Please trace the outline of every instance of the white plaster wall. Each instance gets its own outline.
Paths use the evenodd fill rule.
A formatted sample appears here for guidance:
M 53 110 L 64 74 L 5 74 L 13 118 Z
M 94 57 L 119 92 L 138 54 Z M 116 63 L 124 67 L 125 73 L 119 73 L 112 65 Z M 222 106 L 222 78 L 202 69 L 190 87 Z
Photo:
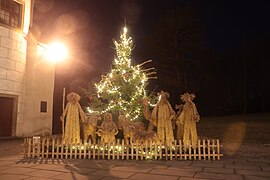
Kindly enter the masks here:
M 25 93 L 24 118 L 23 132 L 22 136 L 29 136 L 38 135 L 51 134 L 52 129 L 53 99 L 54 81 L 55 65 L 47 63 L 47 61 L 41 57 L 37 56 L 36 51 L 37 46 L 37 42 L 34 37 L 31 37 L 28 43 L 26 70 L 26 80 Z M 40 101 L 47 101 L 47 112 L 40 112 Z

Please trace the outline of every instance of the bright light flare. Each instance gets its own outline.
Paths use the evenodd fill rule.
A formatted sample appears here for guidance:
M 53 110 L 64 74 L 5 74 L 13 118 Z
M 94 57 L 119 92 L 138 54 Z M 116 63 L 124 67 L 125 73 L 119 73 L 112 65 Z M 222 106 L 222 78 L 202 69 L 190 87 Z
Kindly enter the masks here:
M 47 47 L 45 52 L 44 53 L 45 58 L 50 62 L 54 63 L 58 63 L 63 61 L 68 57 L 68 53 L 67 49 L 65 45 L 59 42 L 54 42 L 50 44 Z

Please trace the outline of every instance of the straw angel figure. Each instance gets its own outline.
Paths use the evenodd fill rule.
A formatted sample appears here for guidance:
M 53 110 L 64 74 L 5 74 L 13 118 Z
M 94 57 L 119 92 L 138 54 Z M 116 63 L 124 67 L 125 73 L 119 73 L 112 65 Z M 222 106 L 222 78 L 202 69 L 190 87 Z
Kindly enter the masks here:
M 61 117 L 61 121 L 64 121 L 66 117 L 65 129 L 63 139 L 64 142 L 73 143 L 80 143 L 80 126 L 79 122 L 81 118 L 82 122 L 84 122 L 85 118 L 85 114 L 81 107 L 79 103 L 80 97 L 79 95 L 73 92 L 72 92 L 67 95 L 67 100 L 68 102 L 66 107 Z

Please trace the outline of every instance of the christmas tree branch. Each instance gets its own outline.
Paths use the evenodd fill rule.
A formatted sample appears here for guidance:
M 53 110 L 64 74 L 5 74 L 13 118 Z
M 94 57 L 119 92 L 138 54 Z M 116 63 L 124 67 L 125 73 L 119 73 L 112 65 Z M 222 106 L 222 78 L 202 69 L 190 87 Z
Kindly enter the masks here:
M 151 62 L 152 62 L 152 60 L 148 60 L 142 63 L 137 65 L 139 67 L 143 66 L 143 65 L 148 63 Z

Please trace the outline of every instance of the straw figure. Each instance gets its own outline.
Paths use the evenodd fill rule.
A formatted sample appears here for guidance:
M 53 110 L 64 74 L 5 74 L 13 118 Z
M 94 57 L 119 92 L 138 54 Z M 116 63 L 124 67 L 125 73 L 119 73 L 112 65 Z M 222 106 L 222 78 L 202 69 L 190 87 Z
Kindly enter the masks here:
M 176 126 L 176 139 L 179 140 L 183 140 L 183 136 L 184 126 L 183 124 L 179 123 L 178 119 L 183 109 L 183 104 L 179 104 L 181 105 L 176 105 L 175 108 L 176 109 L 178 110 L 174 118 L 174 123 Z
M 119 129 L 123 129 L 123 133 L 125 142 L 128 143 L 130 140 L 130 144 L 133 141 L 133 139 L 132 141 L 134 134 L 135 136 L 134 131 L 135 133 L 134 129 L 138 130 L 139 131 L 144 131 L 145 129 L 144 123 L 142 122 L 133 122 L 129 121 L 129 119 L 124 115 L 120 113 L 119 117 L 118 118 L 118 123 Z
M 172 143 L 174 140 L 172 125 L 172 120 L 175 115 L 175 113 L 171 106 L 171 105 L 167 99 L 169 97 L 169 93 L 162 91 L 159 94 L 158 92 L 159 100 L 153 110 L 151 116 L 152 121 L 155 122 L 156 120 L 157 124 L 157 134 L 159 138 L 162 143 L 166 142 L 168 145 Z
M 123 132 L 125 143 L 129 142 L 129 138 L 130 140 L 132 139 L 132 135 L 131 126 L 129 121 L 125 115 L 124 114 L 120 114 L 118 118 L 118 121 L 119 129 L 122 129 L 123 131 Z
M 198 113 L 196 106 L 192 101 L 195 97 L 195 95 L 193 94 L 186 93 L 182 95 L 181 94 L 181 98 L 184 103 L 183 109 L 178 119 L 178 123 L 182 124 L 184 125 L 183 140 L 184 145 L 189 145 L 189 141 L 191 140 L 191 145 L 194 147 L 198 146 L 197 145 L 197 139 L 198 141 L 196 123 L 200 120 L 200 116 Z
M 66 118 L 65 129 L 63 139 L 64 142 L 73 143 L 80 143 L 80 118 L 83 123 L 85 119 L 85 114 L 81 107 L 79 103 L 80 97 L 79 95 L 73 92 L 72 92 L 67 95 L 67 100 L 68 102 L 66 107 L 63 112 L 61 117 L 61 121 L 65 121 Z
M 107 112 L 107 113 L 104 114 L 104 120 L 99 129 L 97 133 L 101 138 L 101 143 L 115 143 L 115 135 L 119 134 L 118 133 L 118 129 L 116 125 L 113 121 L 112 118 L 112 114 Z
M 155 125 L 156 127 L 157 125 L 157 119 L 153 120 L 152 118 L 151 120 L 151 112 L 149 108 L 149 98 L 147 97 L 145 97 L 141 99 L 141 101 L 143 108 L 143 114 L 146 120 L 150 121 L 149 122 L 148 126 L 147 131 L 153 131 Z
M 133 126 L 131 127 L 132 135 L 132 139 L 131 143 L 135 143 L 137 142 L 142 145 L 146 145 L 144 144 L 152 142 L 153 144 L 157 143 L 158 145 L 160 142 L 159 137 L 158 137 L 156 132 L 151 130 L 146 130 L 148 131 L 141 130 Z
M 101 118 L 100 116 L 95 114 L 92 114 L 88 116 L 87 115 L 84 123 L 84 141 L 88 141 L 89 135 L 93 143 L 96 143 L 96 138 L 97 122 L 97 121 L 102 119 Z

